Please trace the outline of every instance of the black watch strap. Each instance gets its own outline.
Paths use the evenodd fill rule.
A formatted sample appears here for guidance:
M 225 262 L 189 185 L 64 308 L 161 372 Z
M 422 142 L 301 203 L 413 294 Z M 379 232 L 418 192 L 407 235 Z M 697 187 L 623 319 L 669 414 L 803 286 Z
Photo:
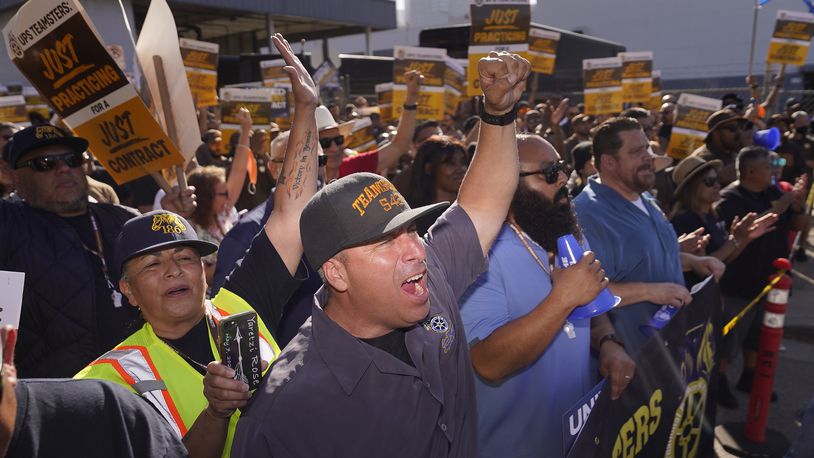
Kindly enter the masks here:
M 619 345 L 624 348 L 624 346 L 623 342 L 616 337 L 615 334 L 611 333 L 609 334 L 604 335 L 606 336 L 601 337 L 598 343 L 597 349 L 600 350 L 603 344 L 608 341 L 611 341 L 618 344 Z
M 494 115 L 486 112 L 484 103 L 482 98 L 480 104 L 480 115 L 481 121 L 487 124 L 495 125 L 500 126 L 505 126 L 511 124 L 515 121 L 517 116 L 517 112 L 515 108 L 508 112 L 502 115 Z

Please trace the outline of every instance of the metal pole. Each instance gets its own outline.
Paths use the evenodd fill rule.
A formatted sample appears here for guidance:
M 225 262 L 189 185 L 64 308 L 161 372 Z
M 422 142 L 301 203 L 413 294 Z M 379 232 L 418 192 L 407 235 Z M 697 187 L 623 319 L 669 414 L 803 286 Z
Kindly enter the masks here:
M 366 26 L 368 27 L 365 27 L 365 39 L 366 55 L 372 55 L 372 48 L 371 44 L 372 38 L 372 29 L 370 26 Z
M 758 12 L 760 8 L 759 0 L 754 0 L 754 9 L 752 29 L 751 44 L 749 65 L 748 70 L 748 75 L 751 79 L 753 72 L 754 57 L 756 37 L 756 33 L 758 16 Z

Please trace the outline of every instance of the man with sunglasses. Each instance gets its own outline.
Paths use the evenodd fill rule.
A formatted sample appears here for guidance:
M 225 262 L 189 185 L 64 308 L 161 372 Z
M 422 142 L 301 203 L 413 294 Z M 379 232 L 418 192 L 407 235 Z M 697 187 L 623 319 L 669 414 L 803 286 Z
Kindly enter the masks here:
M 588 251 L 577 265 L 564 269 L 552 269 L 548 258 L 556 251 L 558 236 L 572 233 L 588 250 L 588 244 L 581 233 L 566 186 L 568 169 L 551 144 L 537 135 L 520 135 L 518 139 L 520 178 L 507 218 L 488 256 L 489 268 L 470 288 L 461 301 L 461 313 L 476 376 L 475 385 L 479 418 L 479 457 L 567 456 L 570 443 L 562 438 L 564 413 L 576 404 L 594 385 L 594 378 L 590 372 L 590 347 L 598 349 L 602 374 L 610 377 L 610 387 L 614 400 L 634 377 L 635 365 L 613 334 L 613 328 L 606 316 L 579 320 L 567 318 L 573 309 L 594 299 L 608 283 L 599 261 Z
M 744 146 L 742 133 L 748 121 L 730 109 L 726 108 L 715 112 L 707 120 L 708 132 L 705 138 L 705 144 L 694 151 L 692 155 L 700 157 L 706 161 L 719 160 L 724 164 L 719 174 L 719 181 L 723 187 L 736 180 L 735 159 L 740 149 Z
M 404 77 L 407 88 L 405 99 L 397 133 L 391 142 L 375 150 L 351 156 L 346 156 L 344 146 L 345 136 L 349 134 L 355 121 L 349 121 L 338 125 L 326 106 L 321 106 L 317 108 L 316 116 L 319 133 L 319 141 L 327 160 L 325 182 L 329 182 L 334 179 L 358 172 L 366 172 L 377 173 L 387 169 L 394 165 L 403 154 L 407 153 L 412 145 L 413 134 L 416 127 L 417 104 L 420 86 L 423 75 L 414 69 L 405 73 Z
M 135 308 L 129 306 L 116 289 L 117 275 L 112 271 L 114 242 L 125 222 L 138 214 L 135 210 L 117 205 L 88 203 L 88 183 L 83 166 L 87 159 L 85 152 L 88 142 L 51 125 L 37 125 L 16 132 L 6 147 L 18 201 L 0 201 L 0 270 L 25 271 L 26 279 L 20 323 L 20 344 L 17 356 L 17 366 L 21 377 L 69 377 L 128 335 L 128 324 L 138 315 Z M 187 207 L 194 205 L 191 189 L 185 197 Z

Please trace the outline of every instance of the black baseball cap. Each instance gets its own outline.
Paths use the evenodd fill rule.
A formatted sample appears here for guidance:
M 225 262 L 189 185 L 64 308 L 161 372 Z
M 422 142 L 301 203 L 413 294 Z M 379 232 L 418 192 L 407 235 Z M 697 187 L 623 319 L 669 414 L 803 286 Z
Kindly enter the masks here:
M 329 259 L 344 249 L 367 243 L 394 232 L 427 214 L 438 213 L 450 205 L 447 201 L 412 209 L 390 181 L 379 175 L 371 173 L 355 173 L 334 181 L 325 186 L 312 197 L 304 209 L 300 221 L 300 231 L 305 254 L 311 265 L 318 269 Z
M 30 126 L 15 133 L 4 148 L 4 155 L 12 167 L 16 170 L 19 161 L 25 154 L 35 149 L 51 145 L 63 145 L 68 147 L 77 152 L 84 152 L 88 146 L 88 141 L 80 137 L 74 137 L 69 133 L 55 126 L 48 124 L 40 125 Z M 9 148 L 6 153 L 5 148 Z
M 124 225 L 115 243 L 116 265 L 121 271 L 125 263 L 131 259 L 153 251 L 166 249 L 176 246 L 189 246 L 195 249 L 202 257 L 215 252 L 219 248 L 216 244 L 198 239 L 196 232 L 189 222 L 177 214 L 164 210 L 155 210 L 129 220 Z

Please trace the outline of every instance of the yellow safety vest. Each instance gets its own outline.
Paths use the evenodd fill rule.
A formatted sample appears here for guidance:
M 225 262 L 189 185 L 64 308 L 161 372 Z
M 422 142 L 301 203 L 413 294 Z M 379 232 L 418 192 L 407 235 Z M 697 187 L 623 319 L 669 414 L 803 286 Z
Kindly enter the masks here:
M 102 379 L 115 382 L 130 389 L 152 403 L 173 428 L 180 438 L 184 437 L 189 429 L 208 404 L 203 394 L 203 376 L 154 333 L 152 326 L 147 323 L 110 351 L 101 356 L 78 373 L 74 379 Z M 206 301 L 207 313 L 217 322 L 224 317 L 252 309 L 250 305 L 234 293 L 222 288 L 212 302 Z M 279 347 L 259 315 L 260 351 L 263 360 L 271 362 L 281 353 Z M 235 411 L 230 420 L 222 457 L 229 457 L 234 433 L 240 411 Z M 210 329 L 209 338 L 213 360 L 220 360 L 214 337 Z

